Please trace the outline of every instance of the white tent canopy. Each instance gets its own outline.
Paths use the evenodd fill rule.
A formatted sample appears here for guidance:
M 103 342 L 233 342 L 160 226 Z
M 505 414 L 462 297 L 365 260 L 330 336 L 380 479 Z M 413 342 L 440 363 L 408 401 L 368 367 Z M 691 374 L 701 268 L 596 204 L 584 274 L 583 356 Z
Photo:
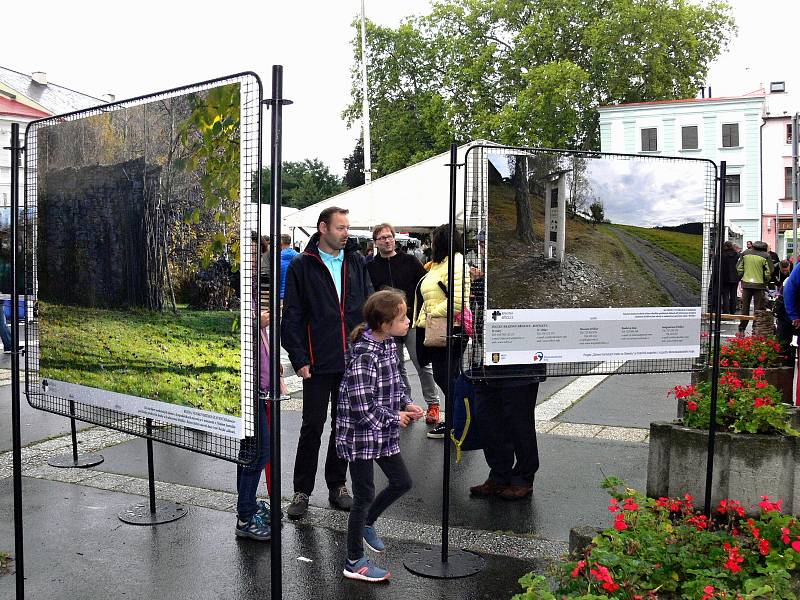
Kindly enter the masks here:
M 450 155 L 448 151 L 375 180 L 369 184 L 360 186 L 314 204 L 282 219 L 284 228 L 301 227 L 314 231 L 319 213 L 330 206 L 338 206 L 349 210 L 349 221 L 352 228 L 370 228 L 379 223 L 389 222 L 398 230 L 405 231 L 435 227 L 449 221 L 449 169 Z M 464 199 L 464 167 L 458 170 L 457 183 L 457 221 L 462 218 Z M 496 145 L 484 140 L 477 140 L 458 147 L 458 162 L 463 163 L 467 149 L 476 145 Z

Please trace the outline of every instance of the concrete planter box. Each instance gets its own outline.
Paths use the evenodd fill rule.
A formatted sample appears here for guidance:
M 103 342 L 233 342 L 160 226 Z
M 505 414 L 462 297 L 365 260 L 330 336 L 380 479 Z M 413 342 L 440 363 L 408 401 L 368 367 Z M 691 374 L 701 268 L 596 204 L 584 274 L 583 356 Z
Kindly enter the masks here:
M 782 499 L 784 512 L 800 515 L 800 438 L 777 435 L 716 433 L 712 499 L 712 504 L 717 504 L 722 498 L 738 499 L 749 514 L 757 514 L 760 497 L 765 494 L 773 500 Z M 708 431 L 688 428 L 677 423 L 653 422 L 650 426 L 650 437 L 646 492 L 649 497 L 679 497 L 687 493 L 695 497 L 695 505 L 702 504 L 705 486 Z M 792 409 L 791 424 L 796 428 L 799 415 L 797 409 Z

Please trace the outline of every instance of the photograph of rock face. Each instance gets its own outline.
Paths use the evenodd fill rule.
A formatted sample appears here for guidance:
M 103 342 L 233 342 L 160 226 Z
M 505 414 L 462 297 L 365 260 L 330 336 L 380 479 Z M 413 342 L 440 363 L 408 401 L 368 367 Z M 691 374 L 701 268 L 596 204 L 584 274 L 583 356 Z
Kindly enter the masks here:
M 39 377 L 49 379 L 235 416 L 241 415 L 240 262 L 240 85 L 234 83 L 51 124 L 38 130 L 35 231 L 36 316 L 39 335 Z M 250 239 L 246 239 L 245 257 L 251 256 Z
M 629 160 L 558 154 L 494 155 L 488 158 L 488 222 L 486 240 L 487 309 L 623 308 L 632 307 L 700 306 L 703 265 L 708 263 L 708 227 L 703 225 L 713 219 L 706 212 L 706 197 L 709 187 L 708 163 L 688 161 Z

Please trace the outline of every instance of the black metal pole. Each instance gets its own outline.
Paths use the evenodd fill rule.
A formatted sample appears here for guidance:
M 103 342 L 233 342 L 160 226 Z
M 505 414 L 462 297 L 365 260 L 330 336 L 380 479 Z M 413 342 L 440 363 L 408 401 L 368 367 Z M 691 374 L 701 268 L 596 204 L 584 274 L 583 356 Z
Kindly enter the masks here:
M 714 294 L 712 296 L 712 307 L 714 323 L 712 361 L 710 411 L 710 418 L 708 439 L 707 462 L 704 501 L 704 513 L 709 518 L 711 514 L 711 498 L 712 494 L 716 427 L 717 401 L 718 392 L 721 321 L 722 252 L 725 234 L 726 165 L 726 161 L 722 161 L 720 165 L 719 186 L 719 204 L 714 245 L 715 254 L 712 274 Z
M 442 491 L 442 544 L 441 552 L 442 562 L 447 563 L 449 555 L 449 543 L 450 473 L 451 447 L 449 436 L 452 426 L 453 410 L 452 387 L 452 379 L 454 375 L 451 371 L 452 366 L 454 311 L 454 280 L 455 272 L 454 240 L 456 229 L 456 201 L 457 155 L 457 144 L 452 142 L 450 150 L 450 194 L 449 217 L 449 234 L 450 246 L 448 250 L 448 284 L 447 311 L 447 386 L 445 400 L 445 428 Z
M 148 472 L 149 496 L 150 510 L 151 514 L 156 513 L 155 483 L 154 474 L 153 443 L 151 438 L 152 432 L 152 420 L 148 418 L 146 422 L 147 440 L 146 438 L 147 450 Z
M 76 423 L 74 417 L 75 412 L 74 401 L 70 400 L 69 402 L 70 418 L 71 435 L 72 445 L 72 452 L 74 464 L 78 462 L 77 436 L 76 431 Z
M 12 436 L 12 469 L 13 475 L 16 579 L 16 598 L 20 600 L 24 598 L 24 568 L 23 535 L 22 494 L 20 411 L 19 362 L 19 329 L 17 316 L 18 310 L 17 265 L 17 238 L 19 195 L 19 175 L 21 147 L 19 143 L 19 124 L 11 123 L 11 143 L 9 148 L 11 152 L 11 226 L 10 235 L 11 257 L 11 301 L 12 305 L 11 334 L 12 345 L 11 356 Z
M 450 245 L 448 249 L 447 343 L 447 382 L 445 392 L 445 427 L 442 487 L 442 541 L 440 549 L 432 547 L 416 552 L 409 553 L 404 560 L 405 567 L 413 573 L 426 577 L 449 579 L 470 576 L 480 571 L 484 565 L 484 560 L 476 554 L 458 549 L 450 552 L 449 545 L 450 465 L 451 449 L 450 433 L 452 429 L 454 404 L 452 362 L 455 342 L 453 330 L 455 314 L 455 264 L 454 239 L 456 232 L 456 198 L 457 192 L 458 146 L 454 142 L 451 147 L 449 167 L 450 171 L 450 188 L 449 223 Z M 469 273 L 464 271 L 462 281 L 466 281 Z M 459 333 L 458 344 L 463 343 Z
M 271 562 L 271 599 L 278 600 L 282 598 L 282 557 L 280 516 L 281 512 L 280 441 L 281 423 L 280 398 L 281 394 L 280 385 L 280 267 L 281 203 L 282 129 L 283 87 L 283 65 L 273 65 L 272 73 L 271 128 L 271 177 L 270 188 L 271 264 L 270 325 L 270 441 L 271 479 L 270 494 L 272 543 Z

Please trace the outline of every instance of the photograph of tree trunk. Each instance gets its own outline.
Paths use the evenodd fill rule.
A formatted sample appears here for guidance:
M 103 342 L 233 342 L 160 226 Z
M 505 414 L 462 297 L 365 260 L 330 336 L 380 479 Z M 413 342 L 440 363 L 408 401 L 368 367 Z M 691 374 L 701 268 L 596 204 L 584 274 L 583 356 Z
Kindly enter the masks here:
M 713 215 L 705 214 L 709 180 L 706 163 L 610 159 L 576 154 L 535 153 L 503 155 L 495 153 L 488 158 L 487 309 L 623 308 L 632 307 L 700 306 L 704 249 L 704 224 L 711 222 Z M 548 242 L 556 242 L 554 207 L 559 193 L 563 204 L 564 247 L 563 259 L 548 252 Z M 550 223 L 545 223 L 546 204 L 551 202 Z
M 39 377 L 235 416 L 241 415 L 241 376 L 240 307 L 250 299 L 249 290 L 239 289 L 242 264 L 250 268 L 252 252 L 249 236 L 240 254 L 240 113 L 240 84 L 232 83 L 184 94 L 159 98 L 42 127 L 37 132 L 36 208 L 30 233 L 35 239 L 36 304 L 34 317 L 39 336 Z

